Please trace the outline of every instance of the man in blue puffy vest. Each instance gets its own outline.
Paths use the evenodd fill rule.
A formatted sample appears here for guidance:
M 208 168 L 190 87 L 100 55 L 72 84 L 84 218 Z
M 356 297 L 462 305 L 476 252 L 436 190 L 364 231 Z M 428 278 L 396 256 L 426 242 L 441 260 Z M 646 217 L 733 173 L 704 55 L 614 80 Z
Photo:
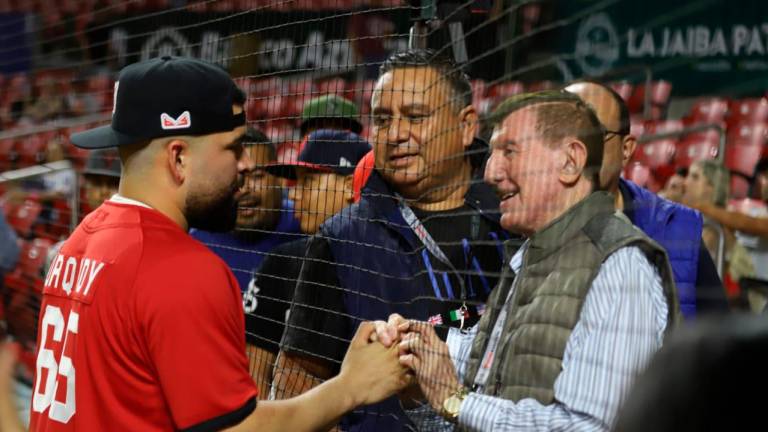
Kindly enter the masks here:
M 385 319 L 393 312 L 431 322 L 441 334 L 446 334 L 448 326 L 469 328 L 483 311 L 486 298 L 497 282 L 503 255 L 501 243 L 506 237 L 499 224 L 498 199 L 490 187 L 482 182 L 483 158 L 488 147 L 475 138 L 479 118 L 471 104 L 471 87 L 466 76 L 452 61 L 427 50 L 413 50 L 394 55 L 384 63 L 372 97 L 372 124 L 370 136 L 375 156 L 375 169 L 362 192 L 361 200 L 324 222 L 318 235 L 310 242 L 283 338 L 273 385 L 277 397 L 286 397 L 303 391 L 336 373 L 344 348 L 359 320 Z M 412 429 L 396 398 L 353 412 L 341 421 L 342 430 L 395 431 Z
M 635 137 L 630 133 L 629 112 L 624 100 L 609 87 L 595 82 L 577 82 L 566 87 L 567 91 L 577 94 L 586 102 L 594 107 L 599 119 L 606 129 L 603 164 L 600 174 L 601 187 L 616 196 L 616 208 L 623 211 L 633 224 L 666 249 L 673 271 L 679 297 L 681 310 L 686 319 L 711 312 L 722 312 L 728 309 L 725 293 L 711 256 L 701 244 L 702 222 L 701 214 L 697 211 L 662 198 L 632 182 L 620 177 L 623 168 L 631 160 L 637 145 Z

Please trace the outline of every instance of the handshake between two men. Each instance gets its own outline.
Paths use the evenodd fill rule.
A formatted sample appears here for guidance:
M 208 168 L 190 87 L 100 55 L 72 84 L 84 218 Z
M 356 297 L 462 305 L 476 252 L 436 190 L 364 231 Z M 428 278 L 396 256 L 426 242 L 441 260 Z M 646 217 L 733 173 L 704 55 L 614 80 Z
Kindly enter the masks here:
M 340 375 L 353 374 L 359 378 L 361 382 L 353 382 L 357 389 L 367 389 L 367 395 L 357 402 L 364 404 L 374 403 L 397 393 L 405 408 L 419 406 L 425 401 L 438 413 L 442 414 L 447 420 L 455 421 L 455 414 L 445 408 L 445 402 L 461 389 L 455 368 L 450 355 L 448 345 L 438 337 L 433 327 L 429 323 L 405 319 L 397 314 L 392 314 L 387 321 L 364 322 L 360 326 L 352 342 L 342 365 Z

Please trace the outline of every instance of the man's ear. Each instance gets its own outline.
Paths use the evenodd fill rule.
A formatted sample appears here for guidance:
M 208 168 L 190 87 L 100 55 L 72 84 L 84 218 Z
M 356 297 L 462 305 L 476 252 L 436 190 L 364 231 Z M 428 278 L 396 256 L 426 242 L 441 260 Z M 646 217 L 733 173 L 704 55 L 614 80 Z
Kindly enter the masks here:
M 564 157 L 562 166 L 560 171 L 559 178 L 561 182 L 567 185 L 573 185 L 582 177 L 585 167 L 587 159 L 587 149 L 585 144 L 579 140 L 575 139 L 570 139 L 564 143 L 562 148 Z
M 460 125 L 462 136 L 462 143 L 463 147 L 468 148 L 470 147 L 477 133 L 479 124 L 479 117 L 473 105 L 469 105 L 459 112 Z
M 349 175 L 344 177 L 344 201 L 350 204 L 354 203 L 354 186 L 353 188 L 354 180 L 354 175 Z
M 622 144 L 622 166 L 626 167 L 633 156 L 637 147 L 637 141 L 635 136 L 630 134 L 623 137 Z
M 190 144 L 185 140 L 177 138 L 169 140 L 166 146 L 167 162 L 171 178 L 179 185 L 183 184 L 186 178 L 190 162 L 189 158 Z

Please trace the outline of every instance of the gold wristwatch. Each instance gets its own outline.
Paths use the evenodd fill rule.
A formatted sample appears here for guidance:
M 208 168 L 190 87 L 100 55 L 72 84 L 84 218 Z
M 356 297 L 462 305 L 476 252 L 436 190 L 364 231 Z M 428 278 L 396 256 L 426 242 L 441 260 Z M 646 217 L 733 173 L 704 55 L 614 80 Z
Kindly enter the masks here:
M 443 401 L 442 407 L 443 409 L 443 416 L 448 420 L 454 423 L 458 423 L 458 418 L 461 406 L 464 400 L 469 393 L 465 387 L 460 385 L 459 388 Z

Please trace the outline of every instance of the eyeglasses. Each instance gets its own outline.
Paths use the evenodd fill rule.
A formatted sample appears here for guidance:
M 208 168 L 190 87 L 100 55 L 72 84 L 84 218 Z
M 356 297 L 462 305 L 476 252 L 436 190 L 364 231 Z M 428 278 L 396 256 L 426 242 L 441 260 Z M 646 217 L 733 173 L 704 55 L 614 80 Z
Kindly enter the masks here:
M 620 137 L 620 138 L 629 134 L 629 132 L 627 131 L 617 131 L 605 130 L 604 137 L 604 141 L 608 141 L 612 136 L 616 136 Z

